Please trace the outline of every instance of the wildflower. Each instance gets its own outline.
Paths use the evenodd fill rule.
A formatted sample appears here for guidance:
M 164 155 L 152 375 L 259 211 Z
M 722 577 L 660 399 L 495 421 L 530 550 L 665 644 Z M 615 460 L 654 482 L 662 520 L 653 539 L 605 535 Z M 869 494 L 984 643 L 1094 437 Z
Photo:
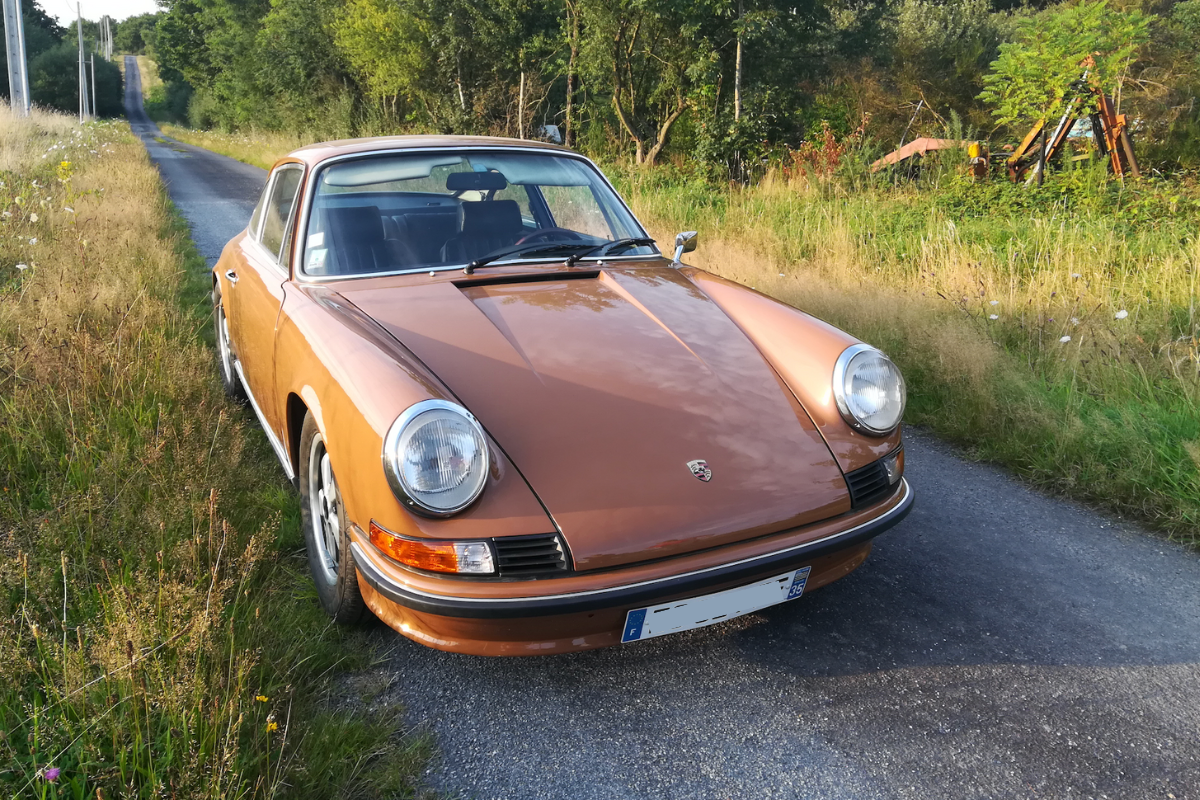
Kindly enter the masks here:
M 278 730 L 278 723 L 274 721 L 269 721 L 266 726 L 266 731 L 269 733 L 274 732 Z
M 46 781 L 53 783 L 59 778 L 61 772 L 60 768 L 54 767 L 44 771 L 43 776 Z
M 38 241 L 39 240 L 35 237 L 34 237 L 29 240 L 29 244 L 32 245 L 36 245 Z
M 1079 321 L 1079 319 L 1075 317 L 1071 317 L 1070 320 L 1073 326 L 1074 325 L 1078 325 Z
M 1071 273 L 1070 277 L 1073 279 L 1078 279 L 1082 277 L 1080 273 Z
M 1069 335 L 1065 335 L 1060 338 L 1060 343 L 1067 343 L 1071 341 L 1071 336 Z
M 265 703 L 269 701 L 269 697 L 262 695 L 258 695 L 255 697 L 255 701 Z
M 989 319 L 995 321 L 993 320 L 998 320 L 998 318 L 999 318 L 997 314 L 991 314 L 990 316 L 989 314 Z
M 35 213 L 31 213 L 30 216 L 30 220 L 33 224 L 34 223 L 38 222 L 38 215 Z
M 16 269 L 17 269 L 21 271 L 28 269 L 28 265 L 23 263 L 18 263 L 20 264 L 16 264 Z
M 1122 320 L 1128 317 L 1128 311 L 1124 309 L 1120 309 L 1115 315 L 1115 319 Z
M 995 306 L 996 306 L 1000 303 L 999 302 L 998 300 L 992 300 L 991 302 L 990 300 L 990 305 Z

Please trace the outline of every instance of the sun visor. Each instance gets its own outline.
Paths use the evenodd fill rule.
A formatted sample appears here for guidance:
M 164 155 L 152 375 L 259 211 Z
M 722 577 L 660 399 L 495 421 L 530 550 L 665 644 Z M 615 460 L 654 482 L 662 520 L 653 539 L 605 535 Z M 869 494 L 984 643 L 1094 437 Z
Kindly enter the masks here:
M 549 186 L 589 186 L 595 175 L 586 164 L 578 160 L 549 154 L 545 156 L 524 154 L 480 153 L 470 153 L 469 159 L 474 169 L 494 170 L 503 174 L 510 184 Z
M 355 187 L 429 177 L 434 167 L 453 166 L 459 165 L 464 160 L 462 155 L 437 154 L 429 155 L 362 159 L 335 165 L 325 170 L 322 180 L 326 185 L 342 187 Z

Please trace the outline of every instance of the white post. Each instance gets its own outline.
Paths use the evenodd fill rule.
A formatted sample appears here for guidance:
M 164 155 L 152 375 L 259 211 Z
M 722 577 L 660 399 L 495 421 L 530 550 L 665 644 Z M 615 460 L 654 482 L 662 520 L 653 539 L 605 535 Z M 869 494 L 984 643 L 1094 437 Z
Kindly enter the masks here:
M 87 110 L 87 80 L 83 46 L 81 4 L 77 2 L 77 28 L 78 42 L 79 76 L 79 120 L 81 124 L 85 121 Z
M 28 116 L 30 112 L 30 102 L 22 16 L 20 0 L 3 0 L 5 43 L 9 70 L 10 104 L 13 111 L 17 116 Z

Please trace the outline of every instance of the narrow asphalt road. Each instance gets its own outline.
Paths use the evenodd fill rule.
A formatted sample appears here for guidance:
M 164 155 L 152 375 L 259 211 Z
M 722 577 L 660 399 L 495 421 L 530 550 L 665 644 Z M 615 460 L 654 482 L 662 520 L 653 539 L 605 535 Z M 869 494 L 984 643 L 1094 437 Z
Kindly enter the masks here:
M 265 184 L 266 171 L 204 149 L 187 145 L 162 135 L 157 126 L 146 114 L 143 107 L 140 71 L 135 57 L 125 56 L 125 107 L 132 129 L 143 141 L 151 158 L 162 175 L 172 199 L 189 224 L 196 245 L 210 266 L 216 262 L 225 244 L 245 228 Z
M 584 654 L 519 660 L 493 660 L 434 652 L 381 628 L 377 636 L 389 655 L 378 676 L 391 685 L 384 698 L 403 701 L 413 725 L 433 731 L 440 753 L 428 781 L 453 797 L 517 799 L 802 798 L 875 799 L 1053 798 L 1200 799 L 1200 556 L 1078 506 L 1042 496 L 992 467 L 970 463 L 923 433 L 908 433 L 907 471 L 918 500 L 908 520 L 879 539 L 873 554 L 856 574 L 800 600 L 704 630 Z M 141 112 L 133 64 L 129 113 L 206 256 L 214 259 L 224 241 L 244 226 L 263 181 L 263 171 L 162 138 Z

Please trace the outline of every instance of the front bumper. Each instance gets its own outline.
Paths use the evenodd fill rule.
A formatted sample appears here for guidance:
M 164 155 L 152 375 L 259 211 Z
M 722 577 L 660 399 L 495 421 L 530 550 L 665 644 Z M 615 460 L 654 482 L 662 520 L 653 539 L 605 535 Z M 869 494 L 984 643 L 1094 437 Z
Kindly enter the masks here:
M 698 595 L 809 564 L 818 559 L 865 544 L 902 520 L 911 510 L 914 493 L 903 478 L 895 498 L 883 504 L 885 511 L 850 526 L 816 538 L 724 563 L 664 576 L 596 589 L 513 597 L 448 595 L 434 593 L 401 583 L 388 575 L 375 563 L 367 549 L 371 547 L 360 531 L 356 531 L 351 548 L 360 576 L 375 596 L 420 614 L 448 618 L 483 620 L 510 620 L 578 614 L 621 608 L 636 608 L 668 599 Z

